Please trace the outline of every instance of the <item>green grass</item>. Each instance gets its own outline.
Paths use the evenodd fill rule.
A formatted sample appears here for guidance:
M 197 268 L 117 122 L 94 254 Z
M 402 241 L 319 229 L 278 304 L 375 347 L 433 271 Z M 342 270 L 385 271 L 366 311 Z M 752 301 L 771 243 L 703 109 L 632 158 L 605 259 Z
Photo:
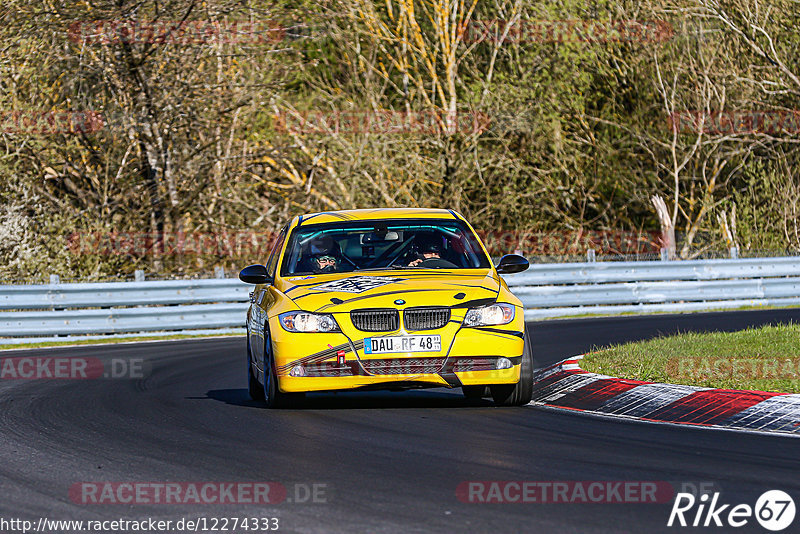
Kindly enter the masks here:
M 197 339 L 217 337 L 238 336 L 244 336 L 240 333 L 227 333 L 225 334 L 217 334 L 211 335 L 207 334 L 189 335 L 150 336 L 144 335 L 140 336 L 120 338 L 121 337 L 112 337 L 101 339 L 95 339 L 64 341 L 43 342 L 39 343 L 11 344 L 0 344 L 0 350 L 26 349 L 56 347 L 111 344 L 130 343 L 146 341 L 166 341 L 188 339 Z
M 748 329 L 731 333 L 689 333 L 609 347 L 587 355 L 581 362 L 581 367 L 587 371 L 630 379 L 718 388 L 800 393 L 800 323 Z

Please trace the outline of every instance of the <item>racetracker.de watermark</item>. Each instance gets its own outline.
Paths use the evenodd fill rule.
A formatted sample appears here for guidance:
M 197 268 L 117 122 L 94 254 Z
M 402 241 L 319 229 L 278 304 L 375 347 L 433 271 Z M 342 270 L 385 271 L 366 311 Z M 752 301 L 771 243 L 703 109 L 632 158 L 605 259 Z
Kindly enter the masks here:
M 0 134 L 56 135 L 61 134 L 70 135 L 92 133 L 102 129 L 106 125 L 102 114 L 94 111 L 50 111 L 18 110 L 16 111 L 0 111 Z
M 7 357 L 0 359 L 0 380 L 31 380 L 54 379 L 79 380 L 88 379 L 140 379 L 150 375 L 150 364 L 141 358 L 116 358 L 102 359 L 94 357 Z
M 655 231 L 602 230 L 587 230 L 540 232 L 496 229 L 498 230 L 477 230 L 476 232 L 491 255 L 504 254 L 516 249 L 527 255 L 572 254 L 584 254 L 590 249 L 599 254 L 631 254 L 658 253 L 662 245 L 662 233 Z
M 671 113 L 668 119 L 668 127 L 673 131 L 684 133 L 701 133 L 719 135 L 765 134 L 772 135 L 787 134 L 794 135 L 800 133 L 800 110 L 755 110 L 733 111 L 713 111 L 684 110 Z
M 307 37 L 319 31 L 304 23 L 287 25 L 276 20 L 222 21 L 193 20 L 179 21 L 159 20 L 149 21 L 127 20 L 93 20 L 89 21 L 75 21 L 69 26 L 68 35 L 70 41 L 83 44 L 140 44 L 145 43 L 183 45 L 217 44 L 262 45 Z
M 262 257 L 270 252 L 278 236 L 278 232 L 263 232 L 222 230 L 215 232 L 74 232 L 67 237 L 67 248 L 74 255 L 123 256 L 139 257 L 154 256 L 208 256 L 240 258 Z M 631 254 L 656 253 L 661 249 L 662 235 L 658 231 L 589 230 L 542 232 L 497 229 L 476 231 L 490 254 L 495 255 L 517 250 L 529 255 L 568 254 L 584 254 L 590 249 L 600 254 Z
M 7 534 L 18 532 L 25 534 L 33 532 L 44 533 L 77 533 L 96 534 L 138 532 L 147 532 L 151 533 L 162 532 L 173 534 L 181 532 L 245 532 L 250 533 L 274 531 L 280 530 L 281 525 L 279 517 L 257 516 L 206 516 L 184 517 L 166 520 L 149 517 L 134 519 L 125 517 L 82 520 L 76 519 L 59 519 L 40 517 L 36 520 L 0 517 L 0 532 Z
M 665 481 L 465 481 L 460 483 L 456 489 L 456 497 L 461 501 L 467 503 L 533 503 L 544 504 L 567 503 L 608 503 L 629 504 L 666 503 L 671 501 L 674 494 L 673 485 Z
M 458 111 L 450 113 L 442 113 L 434 111 L 355 110 L 349 111 L 311 111 L 297 112 L 280 111 L 276 116 L 276 131 L 295 134 L 356 134 L 361 133 L 384 134 L 434 134 L 442 132 L 450 134 L 460 133 L 465 134 L 479 134 L 489 129 L 491 120 L 489 115 L 481 112 L 465 111 Z
M 70 234 L 67 239 L 69 252 L 76 255 L 123 256 L 141 257 L 152 256 L 223 256 L 237 258 L 264 256 L 270 252 L 279 234 L 272 232 L 232 231 L 215 232 L 91 232 L 87 233 L 77 232 Z
M 672 25 L 666 21 L 616 20 L 595 20 L 583 19 L 561 20 L 525 20 L 511 21 L 493 19 L 495 20 L 475 20 L 468 23 L 464 37 L 466 43 L 496 42 L 513 43 L 594 43 L 617 42 L 662 42 L 672 39 L 675 33 Z
M 683 379 L 700 380 L 725 378 L 791 380 L 800 379 L 800 358 L 767 359 L 763 358 L 733 358 L 711 357 L 688 357 L 686 358 L 672 358 L 666 361 L 665 369 L 670 376 Z
M 76 482 L 69 488 L 69 497 L 72 502 L 82 505 L 177 505 L 196 504 L 207 505 L 230 504 L 277 504 L 281 503 L 310 504 L 326 503 L 328 498 L 328 483 L 295 483 L 288 486 L 278 482 L 256 482 L 248 481 L 230 482 L 208 481 L 176 482 L 100 482 Z

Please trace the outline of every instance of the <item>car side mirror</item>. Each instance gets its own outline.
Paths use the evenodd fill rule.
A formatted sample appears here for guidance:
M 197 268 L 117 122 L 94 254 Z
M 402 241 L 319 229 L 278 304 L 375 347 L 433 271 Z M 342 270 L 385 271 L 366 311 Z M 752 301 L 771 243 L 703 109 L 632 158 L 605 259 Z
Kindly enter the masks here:
M 499 274 L 512 274 L 522 272 L 529 268 L 529 263 L 527 259 L 519 255 L 513 254 L 509 254 L 503 256 L 497 266 L 496 269 Z
M 244 282 L 250 284 L 269 284 L 273 282 L 272 278 L 269 275 L 265 266 L 257 264 L 246 267 L 239 273 L 239 279 Z

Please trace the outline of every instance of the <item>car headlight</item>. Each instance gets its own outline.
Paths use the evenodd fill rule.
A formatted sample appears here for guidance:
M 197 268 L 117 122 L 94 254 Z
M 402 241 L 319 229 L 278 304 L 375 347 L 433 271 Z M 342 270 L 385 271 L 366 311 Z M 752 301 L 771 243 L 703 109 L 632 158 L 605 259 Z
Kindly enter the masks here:
M 513 305 L 501 303 L 491 305 L 477 308 L 469 309 L 463 322 L 465 327 L 502 325 L 510 323 L 515 318 L 515 308 Z
M 318 314 L 300 311 L 294 311 L 285 313 L 279 315 L 279 321 L 281 325 L 286 331 L 293 332 L 340 332 L 340 328 L 332 315 L 328 314 Z

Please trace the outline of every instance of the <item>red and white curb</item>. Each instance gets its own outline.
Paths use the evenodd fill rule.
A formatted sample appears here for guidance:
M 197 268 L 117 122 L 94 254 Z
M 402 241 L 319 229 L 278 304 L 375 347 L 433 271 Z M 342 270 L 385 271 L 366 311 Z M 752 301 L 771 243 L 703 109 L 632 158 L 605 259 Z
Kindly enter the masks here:
M 584 356 L 575 356 L 536 372 L 532 404 L 656 422 L 694 425 L 729 429 L 800 434 L 800 395 L 768 392 L 718 389 L 630 380 L 592 373 L 581 369 L 578 362 Z

